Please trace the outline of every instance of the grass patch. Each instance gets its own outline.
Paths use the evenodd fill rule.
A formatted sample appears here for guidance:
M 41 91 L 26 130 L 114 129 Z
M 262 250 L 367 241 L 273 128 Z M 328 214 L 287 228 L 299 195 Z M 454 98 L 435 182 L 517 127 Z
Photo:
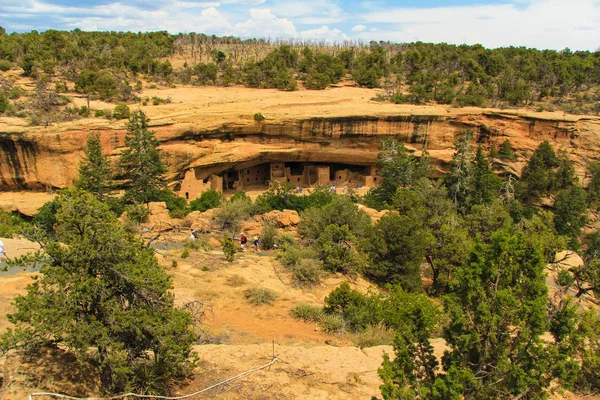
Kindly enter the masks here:
M 277 296 L 274 292 L 268 289 L 259 287 L 253 287 L 244 291 L 244 295 L 246 300 L 251 304 L 256 306 L 266 304 L 272 304 L 275 300 Z
M 374 326 L 372 325 L 368 326 L 363 332 L 357 333 L 354 337 L 354 341 L 357 347 L 362 348 L 372 347 L 382 345 L 392 345 L 395 334 L 395 331 L 391 329 L 380 323 L 380 324 Z
M 248 283 L 247 279 L 242 276 L 238 275 L 231 275 L 226 278 L 225 283 L 226 285 L 234 287 L 239 287 L 244 285 Z
M 318 323 L 322 330 L 327 333 L 332 334 L 341 335 L 347 332 L 346 322 L 340 315 L 334 314 L 323 314 Z
M 306 322 L 318 322 L 323 317 L 324 313 L 321 307 L 309 305 L 304 303 L 300 303 L 291 310 L 291 314 L 294 318 L 299 319 Z

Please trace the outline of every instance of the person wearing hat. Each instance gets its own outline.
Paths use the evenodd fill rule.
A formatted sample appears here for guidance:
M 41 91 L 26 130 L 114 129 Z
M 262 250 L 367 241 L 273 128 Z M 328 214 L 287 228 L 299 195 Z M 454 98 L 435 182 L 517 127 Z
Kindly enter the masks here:
M 247 242 L 247 238 L 244 233 L 241 233 L 240 241 L 242 250 L 244 252 L 246 251 L 245 247 Z
M 259 248 L 259 238 L 258 236 L 254 236 L 253 239 L 253 246 L 254 246 L 257 253 L 259 253 L 261 252 Z

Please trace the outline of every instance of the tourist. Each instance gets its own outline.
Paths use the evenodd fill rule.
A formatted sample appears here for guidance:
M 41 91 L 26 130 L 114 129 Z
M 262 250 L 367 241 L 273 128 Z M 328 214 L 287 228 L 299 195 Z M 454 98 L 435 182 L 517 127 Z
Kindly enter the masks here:
M 254 236 L 253 239 L 253 247 L 254 247 L 256 252 L 259 253 L 261 252 L 259 248 L 259 238 L 258 236 Z
M 4 244 L 0 239 L 0 255 L 5 255 L 3 256 L 7 257 L 7 255 L 4 249 Z M 1 263 L 1 259 L 0 261 Z
M 244 233 L 241 233 L 241 237 L 240 240 L 242 252 L 246 252 L 246 251 L 245 247 L 247 242 L 247 238 Z
M 195 240 L 196 238 L 195 232 L 192 228 L 191 231 L 189 239 L 191 240 Z

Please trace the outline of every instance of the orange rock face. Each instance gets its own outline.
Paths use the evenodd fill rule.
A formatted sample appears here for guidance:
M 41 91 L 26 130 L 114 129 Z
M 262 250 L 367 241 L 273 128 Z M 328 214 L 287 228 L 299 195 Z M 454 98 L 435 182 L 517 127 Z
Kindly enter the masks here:
M 439 107 L 384 104 L 367 100 L 377 92 L 364 89 L 347 88 L 318 92 L 301 91 L 292 93 L 234 88 L 190 88 L 186 98 L 180 88 L 169 93 L 175 103 L 167 106 L 142 108 L 149 116 L 160 141 L 169 181 L 176 186 L 193 167 L 197 179 L 205 179 L 230 169 L 270 162 L 299 162 L 371 165 L 375 163 L 381 138 L 394 137 L 405 142 L 408 150 L 420 154 L 421 149 L 426 148 L 440 171 L 444 169 L 453 152 L 453 143 L 464 130 L 473 129 L 473 141 L 497 146 L 508 138 L 519 155 L 518 161 L 501 166 L 506 172 L 518 175 L 527 156 L 544 140 L 548 140 L 557 148 L 563 148 L 569 151 L 578 171 L 583 176 L 586 161 L 600 159 L 600 118 L 565 115 L 561 113 L 536 113 L 531 111 L 478 109 L 447 109 Z M 98 130 L 105 151 L 110 154 L 116 168 L 118 155 L 124 147 L 124 123 L 90 118 L 58 124 L 48 127 L 29 127 L 16 118 L 0 118 L 0 189 L 8 190 L 71 186 L 77 172 L 77 167 L 88 133 Z M 264 111 L 267 119 L 259 124 L 253 120 L 251 111 Z M 223 100 L 230 93 L 231 101 Z

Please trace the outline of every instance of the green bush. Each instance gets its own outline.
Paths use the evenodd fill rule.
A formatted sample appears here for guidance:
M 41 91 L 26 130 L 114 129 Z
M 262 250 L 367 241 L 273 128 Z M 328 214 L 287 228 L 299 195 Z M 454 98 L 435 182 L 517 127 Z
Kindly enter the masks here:
M 347 330 L 346 323 L 343 318 L 339 315 L 335 314 L 325 314 L 319 319 L 318 323 L 321 329 L 325 332 L 330 334 L 343 335 Z
M 323 273 L 323 264 L 321 261 L 314 259 L 301 259 L 298 263 L 292 270 L 292 276 L 293 280 L 296 284 L 301 286 L 304 285 L 308 286 L 313 285 L 320 283 L 320 280 Z
M 224 202 L 219 209 L 217 209 L 213 217 L 219 226 L 221 230 L 224 230 L 234 234 L 240 230 L 241 222 L 245 219 L 249 217 L 252 209 L 252 203 L 248 200 L 240 200 L 232 202 Z
M 234 274 L 235 275 L 231 275 L 226 278 L 225 282 L 228 286 L 237 287 L 247 284 L 247 279 L 242 276 Z
M 362 237 L 371 224 L 371 218 L 363 211 L 358 209 L 358 207 L 348 196 L 334 196 L 329 204 L 319 208 L 312 208 L 308 209 L 301 214 L 302 219 L 299 227 L 299 231 L 306 239 L 317 239 L 325 230 L 330 225 L 334 225 L 340 227 L 347 225 L 350 233 L 357 237 Z
M 354 339 L 356 346 L 362 349 L 365 348 L 383 345 L 392 345 L 396 333 L 394 330 L 387 327 L 382 323 L 381 323 L 377 325 L 372 325 L 368 326 L 365 330 L 357 333 Z
M 90 113 L 89 109 L 85 105 L 78 109 L 78 115 L 85 118 L 86 117 L 88 117 Z
M 223 252 L 228 262 L 232 262 L 237 251 L 236 247 L 233 240 L 229 237 L 225 237 L 223 240 Z
M 139 223 L 146 222 L 150 213 L 149 208 L 144 204 L 132 204 L 126 206 L 124 210 L 127 214 L 128 219 L 135 222 Z
M 260 287 L 253 287 L 244 291 L 244 296 L 247 301 L 251 304 L 256 306 L 266 304 L 271 304 L 275 301 L 276 297 L 275 293 L 268 289 Z
M 209 190 L 202 193 L 200 197 L 189 202 L 189 209 L 192 211 L 198 211 L 202 212 L 218 207 L 224 199 L 223 195 L 215 190 Z
M 295 318 L 307 322 L 317 322 L 321 319 L 324 314 L 323 310 L 321 307 L 310 305 L 304 303 L 300 303 L 294 307 L 291 311 L 291 315 Z
M 9 213 L 1 209 L 0 210 L 0 237 L 9 238 L 27 228 L 29 224 L 21 215 L 14 213 Z
M 6 60 L 0 60 L 0 71 L 6 72 L 7 71 L 11 68 L 11 64 L 10 61 Z
M 254 114 L 254 117 L 253 117 L 256 122 L 262 122 L 265 118 L 265 117 L 262 113 L 258 112 Z
M 185 259 L 189 257 L 190 253 L 189 254 L 189 250 L 188 248 L 184 248 L 184 249 L 181 254 L 181 258 Z
M 130 117 L 131 113 L 130 108 L 125 104 L 118 104 L 114 109 L 112 116 L 116 119 L 120 120 L 123 119 L 127 119 Z
M 260 244 L 263 249 L 268 250 L 273 249 L 275 243 L 275 239 L 277 235 L 277 228 L 272 222 L 268 222 L 263 225 L 260 236 L 261 240 Z
M 43 230 L 49 237 L 54 237 L 54 225 L 56 221 L 57 205 L 56 200 L 51 201 L 46 203 L 39 209 L 37 214 L 33 217 L 32 223 Z
M 104 115 L 104 111 L 102 110 L 96 110 L 94 113 L 94 117 L 98 118 L 99 117 L 103 117 Z

